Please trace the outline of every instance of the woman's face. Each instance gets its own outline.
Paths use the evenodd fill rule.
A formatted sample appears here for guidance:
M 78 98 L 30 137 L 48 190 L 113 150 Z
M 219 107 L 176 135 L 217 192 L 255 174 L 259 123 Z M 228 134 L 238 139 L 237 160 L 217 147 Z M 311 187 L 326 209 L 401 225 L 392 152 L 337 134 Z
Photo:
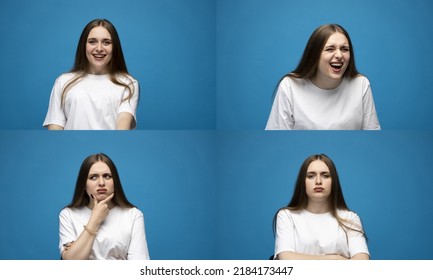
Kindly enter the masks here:
M 111 36 L 107 29 L 101 26 L 93 28 L 90 32 L 87 39 L 86 46 L 86 56 L 89 62 L 89 70 L 91 74 L 106 74 L 109 72 L 108 65 L 111 60 L 112 56 L 112 43 Z
M 101 161 L 99 161 L 91 166 L 87 179 L 86 187 L 86 191 L 90 198 L 91 203 L 92 205 L 93 201 L 92 194 L 99 201 L 100 201 L 106 198 L 111 194 L 114 193 L 114 184 L 111 171 L 107 164 Z
M 326 201 L 331 193 L 332 180 L 328 166 L 324 162 L 320 160 L 316 160 L 311 162 L 308 168 L 305 180 L 306 186 L 306 192 L 309 200 L 320 201 Z
M 348 41 L 345 35 L 337 32 L 330 36 L 323 49 L 320 58 L 316 75 L 313 79 L 316 85 L 322 88 L 327 89 L 336 87 L 340 84 L 349 63 L 350 59 L 350 49 Z

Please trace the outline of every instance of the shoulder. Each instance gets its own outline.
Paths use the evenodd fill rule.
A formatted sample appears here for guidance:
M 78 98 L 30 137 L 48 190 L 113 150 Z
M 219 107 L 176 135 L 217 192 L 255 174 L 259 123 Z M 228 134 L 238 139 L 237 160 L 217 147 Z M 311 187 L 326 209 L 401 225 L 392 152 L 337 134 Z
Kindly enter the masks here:
M 291 210 L 287 208 L 283 208 L 279 210 L 277 215 L 280 217 L 290 218 L 302 215 L 303 211 L 304 210 L 297 211 Z
M 82 209 L 78 208 L 72 208 L 66 207 L 62 209 L 59 214 L 59 217 L 69 219 L 74 219 L 72 218 L 76 216 L 81 214 L 79 213 L 82 213 Z
M 365 76 L 360 74 L 356 76 L 351 78 L 347 78 L 349 85 L 351 85 L 359 87 L 365 88 L 370 86 L 370 82 L 368 78 Z
M 132 208 L 119 208 L 120 212 L 124 214 L 135 218 L 142 217 L 144 216 L 142 211 L 139 209 L 135 207 L 130 207 Z
M 280 82 L 280 87 L 281 85 L 296 86 L 304 86 L 308 83 L 307 82 L 304 78 L 297 78 L 289 76 L 284 76 Z
M 133 76 L 129 74 L 125 74 L 119 73 L 120 74 L 116 74 L 117 79 L 119 79 L 122 83 L 131 84 L 138 84 L 138 80 L 136 80 Z
M 76 76 L 76 73 L 68 72 L 69 73 L 64 73 L 57 77 L 56 79 L 56 83 L 64 84 L 71 80 L 72 78 Z
M 344 219 L 349 220 L 358 220 L 360 219 L 357 213 L 349 210 L 337 210 L 337 212 L 338 216 Z

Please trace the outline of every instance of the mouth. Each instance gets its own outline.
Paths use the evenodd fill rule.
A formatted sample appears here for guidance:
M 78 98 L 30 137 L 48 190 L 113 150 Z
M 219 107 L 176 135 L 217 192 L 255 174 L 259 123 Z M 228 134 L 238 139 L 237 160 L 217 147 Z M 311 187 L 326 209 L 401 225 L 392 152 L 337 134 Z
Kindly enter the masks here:
M 313 189 L 315 192 L 323 192 L 324 190 L 325 189 L 321 187 L 317 187 Z
M 99 194 L 103 194 L 107 193 L 107 190 L 105 189 L 98 189 L 97 192 Z
M 95 59 L 98 60 L 103 60 L 104 59 L 106 55 L 104 54 L 92 54 Z
M 332 62 L 331 61 L 330 66 L 333 72 L 338 73 L 340 73 L 343 67 L 344 63 L 340 62 Z

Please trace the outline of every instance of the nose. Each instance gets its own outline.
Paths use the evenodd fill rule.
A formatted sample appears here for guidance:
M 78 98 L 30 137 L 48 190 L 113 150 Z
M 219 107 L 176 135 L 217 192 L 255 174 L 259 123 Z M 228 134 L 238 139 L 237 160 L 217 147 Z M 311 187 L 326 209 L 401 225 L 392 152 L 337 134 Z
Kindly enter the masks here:
M 335 52 L 334 56 L 338 59 L 342 57 L 342 54 L 340 49 L 337 49 Z
M 99 42 L 97 45 L 96 50 L 99 52 L 103 51 L 102 50 L 102 42 Z
M 98 181 L 98 186 L 102 187 L 105 186 L 105 181 L 103 177 L 104 176 L 101 176 Z
M 317 176 L 316 179 L 316 185 L 321 185 L 322 184 L 322 180 L 321 176 Z

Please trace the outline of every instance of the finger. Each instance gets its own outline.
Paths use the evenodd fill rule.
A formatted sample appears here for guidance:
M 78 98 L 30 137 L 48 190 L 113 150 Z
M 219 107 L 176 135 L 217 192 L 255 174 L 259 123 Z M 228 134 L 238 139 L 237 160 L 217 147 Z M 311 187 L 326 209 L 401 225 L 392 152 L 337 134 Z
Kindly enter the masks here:
M 101 203 L 107 203 L 114 197 L 114 193 L 113 193 L 110 195 L 105 199 L 100 202 Z
M 92 193 L 91 196 L 93 199 L 93 205 L 94 207 L 97 203 L 98 205 L 98 200 L 96 198 Z

